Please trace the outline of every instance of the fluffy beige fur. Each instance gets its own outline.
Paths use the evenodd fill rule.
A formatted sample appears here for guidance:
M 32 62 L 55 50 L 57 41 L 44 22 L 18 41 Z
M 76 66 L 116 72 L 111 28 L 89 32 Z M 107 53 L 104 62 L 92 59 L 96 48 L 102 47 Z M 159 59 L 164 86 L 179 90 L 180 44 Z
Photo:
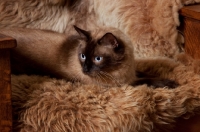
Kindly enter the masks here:
M 91 131 L 100 132 L 131 132 L 170 131 L 173 127 L 173 125 L 178 117 L 186 117 L 191 116 L 200 110 L 200 76 L 194 73 L 191 66 L 185 66 L 182 64 L 169 59 L 163 58 L 162 60 L 154 59 L 157 69 L 149 72 L 154 73 L 167 78 L 174 79 L 180 83 L 179 87 L 175 89 L 160 88 L 156 89 L 149 88 L 145 85 L 135 87 L 129 86 L 107 88 L 98 87 L 98 86 L 74 84 L 60 80 L 53 79 L 46 77 L 20 75 L 22 76 L 12 76 L 12 95 L 14 112 L 14 117 L 17 119 L 14 125 L 15 129 L 24 132 L 58 132 L 62 131 L 69 132 L 93 132 Z M 150 67 L 146 67 L 146 60 L 139 60 L 137 67 L 139 70 L 144 71 Z M 180 55 L 178 58 L 182 61 L 184 55 Z M 192 61 L 187 58 L 184 62 Z M 139 67 L 143 65 L 143 69 Z
M 80 27 L 85 28 L 90 28 L 95 25 L 103 25 L 112 26 L 120 29 L 128 35 L 131 39 L 133 43 L 136 57 L 163 56 L 171 57 L 178 53 L 179 49 L 176 43 L 177 36 L 177 32 L 176 28 L 179 24 L 178 11 L 183 5 L 195 3 L 195 2 L 199 4 L 200 0 L 142 0 L 144 1 L 136 0 L 114 0 L 110 1 L 106 0 L 90 0 L 78 1 L 72 9 L 71 5 L 77 1 L 64 0 L 0 0 L 0 27 L 15 26 L 20 27 L 24 27 L 55 30 L 54 31 L 70 33 L 72 25 L 76 24 Z
M 200 108 L 200 76 L 193 72 L 199 72 L 198 61 L 194 62 L 186 59 L 182 55 L 178 58 L 188 66 L 185 66 L 172 60 L 165 59 L 158 64 L 159 59 L 154 59 L 157 69 L 153 71 L 148 69 L 152 69 L 146 66 L 149 60 L 138 60 L 137 64 L 137 68 L 142 71 L 157 74 L 163 77 L 176 80 L 182 85 L 177 88 L 170 90 L 166 88 L 155 89 L 149 88 L 145 85 L 134 88 L 130 86 L 114 87 L 107 89 L 96 86 L 75 84 L 46 77 L 32 76 L 12 76 L 12 92 L 14 119 L 14 129 L 23 132 L 49 132 L 62 131 L 79 132 L 84 131 L 88 132 L 93 131 L 101 132 L 108 131 L 117 132 L 121 131 L 125 132 L 138 131 L 142 132 L 149 131 L 169 131 L 178 117 L 190 116 L 198 112 Z M 165 56 L 172 57 L 178 52 L 178 48 L 176 44 L 177 33 L 176 28 L 179 24 L 178 15 L 178 11 L 183 5 L 200 2 L 200 0 L 146 0 L 142 1 L 138 0 L 86 0 L 80 3 L 75 12 L 68 8 L 72 3 L 68 0 L 0 0 L 0 27 L 23 27 L 54 30 L 55 31 L 69 33 L 72 25 L 76 24 L 81 27 L 91 28 L 95 25 L 100 25 L 113 26 L 120 29 L 130 37 L 133 43 L 136 57 Z

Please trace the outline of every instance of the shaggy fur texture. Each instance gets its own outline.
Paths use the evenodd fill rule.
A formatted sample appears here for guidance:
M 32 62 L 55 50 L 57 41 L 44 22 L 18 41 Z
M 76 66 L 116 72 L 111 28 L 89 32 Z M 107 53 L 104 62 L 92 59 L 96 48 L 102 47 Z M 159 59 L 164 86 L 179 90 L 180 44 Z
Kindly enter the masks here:
M 110 1 L 106 0 L 86 0 L 82 1 L 78 0 L 73 1 L 69 0 L 0 0 L 0 27 L 11 27 L 15 26 L 20 27 L 27 27 L 31 28 L 48 29 L 60 32 L 70 33 L 72 25 L 77 25 L 83 28 L 91 28 L 95 25 L 101 25 L 112 26 L 121 30 L 128 35 L 131 39 L 133 43 L 136 57 L 163 56 L 171 57 L 178 53 L 179 49 L 176 43 L 177 35 L 178 34 L 176 28 L 179 24 L 178 11 L 183 5 L 195 3 L 199 3 L 200 0 L 142 0 L 144 1 L 136 0 L 114 0 Z
M 60 80 L 52 79 L 47 77 L 31 76 L 22 75 L 20 76 L 12 76 L 12 88 L 13 92 L 12 97 L 13 101 L 14 115 L 15 119 L 17 119 L 14 125 L 16 129 L 22 132 L 58 132 L 62 131 L 69 132 L 93 132 L 91 131 L 100 132 L 131 132 L 170 131 L 173 127 L 173 125 L 178 117 L 187 117 L 197 113 L 200 109 L 200 76 L 194 73 L 191 69 L 192 66 L 185 66 L 182 64 L 169 59 L 163 58 L 162 60 L 154 59 L 155 63 L 158 68 L 154 71 L 147 70 L 151 73 L 158 74 L 163 77 L 174 79 L 180 83 L 179 87 L 175 89 L 160 88 L 156 89 L 149 88 L 145 85 L 134 87 L 129 86 L 117 87 L 113 87 L 108 89 L 96 86 L 86 85 L 74 84 Z M 137 67 L 139 70 L 144 71 L 148 69 L 148 67 L 145 68 L 146 62 L 145 60 L 139 61 Z M 186 58 L 184 62 L 191 61 Z M 177 58 L 181 58 L 185 55 L 181 55 Z M 143 65 L 142 69 L 139 68 Z

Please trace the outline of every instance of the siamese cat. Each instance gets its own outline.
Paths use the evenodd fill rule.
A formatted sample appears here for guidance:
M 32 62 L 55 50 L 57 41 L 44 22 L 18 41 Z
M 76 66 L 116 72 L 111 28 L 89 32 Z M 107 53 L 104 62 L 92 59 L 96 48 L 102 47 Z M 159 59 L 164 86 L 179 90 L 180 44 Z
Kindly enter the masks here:
M 31 74 L 48 75 L 53 77 L 65 79 L 69 81 L 76 82 L 80 82 L 86 84 L 96 84 L 102 86 L 120 86 L 125 84 L 136 85 L 146 84 L 150 86 L 157 87 L 163 87 L 167 86 L 173 88 L 177 86 L 177 83 L 171 80 L 164 79 L 155 77 L 150 77 L 142 73 L 136 75 L 135 62 L 132 44 L 130 39 L 127 36 L 117 29 L 113 28 L 101 28 L 94 30 L 90 31 L 86 31 L 75 26 L 74 27 L 78 34 L 67 36 L 64 34 L 58 33 L 51 31 L 40 30 L 20 28 L 0 29 L 0 33 L 10 36 L 16 39 L 18 44 L 17 48 L 13 49 L 11 53 L 11 68 L 13 74 Z

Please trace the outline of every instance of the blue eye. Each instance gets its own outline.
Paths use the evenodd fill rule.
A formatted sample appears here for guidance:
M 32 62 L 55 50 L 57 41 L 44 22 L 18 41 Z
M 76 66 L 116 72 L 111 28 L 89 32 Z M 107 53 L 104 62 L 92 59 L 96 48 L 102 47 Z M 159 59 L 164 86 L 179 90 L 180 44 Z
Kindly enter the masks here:
M 103 57 L 97 56 L 96 58 L 95 56 L 95 61 L 98 62 L 102 61 L 103 59 Z
M 86 60 L 86 56 L 84 54 L 80 54 L 80 58 L 83 60 Z

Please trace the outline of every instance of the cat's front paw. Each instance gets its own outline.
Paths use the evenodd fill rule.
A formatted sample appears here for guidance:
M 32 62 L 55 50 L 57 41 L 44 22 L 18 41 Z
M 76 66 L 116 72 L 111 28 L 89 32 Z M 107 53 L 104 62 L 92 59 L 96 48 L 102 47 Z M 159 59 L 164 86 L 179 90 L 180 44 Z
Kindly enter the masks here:
M 178 83 L 172 80 L 168 79 L 161 79 L 156 81 L 150 86 L 153 86 L 155 88 L 159 88 L 166 87 L 170 89 L 172 89 L 177 87 L 180 85 Z
M 179 86 L 179 85 L 178 83 L 174 81 L 169 79 L 157 78 L 140 78 L 136 80 L 136 81 L 132 83 L 132 86 L 142 85 L 145 84 L 150 87 L 158 88 L 162 88 L 167 87 L 173 89 L 171 88 L 175 88 Z

